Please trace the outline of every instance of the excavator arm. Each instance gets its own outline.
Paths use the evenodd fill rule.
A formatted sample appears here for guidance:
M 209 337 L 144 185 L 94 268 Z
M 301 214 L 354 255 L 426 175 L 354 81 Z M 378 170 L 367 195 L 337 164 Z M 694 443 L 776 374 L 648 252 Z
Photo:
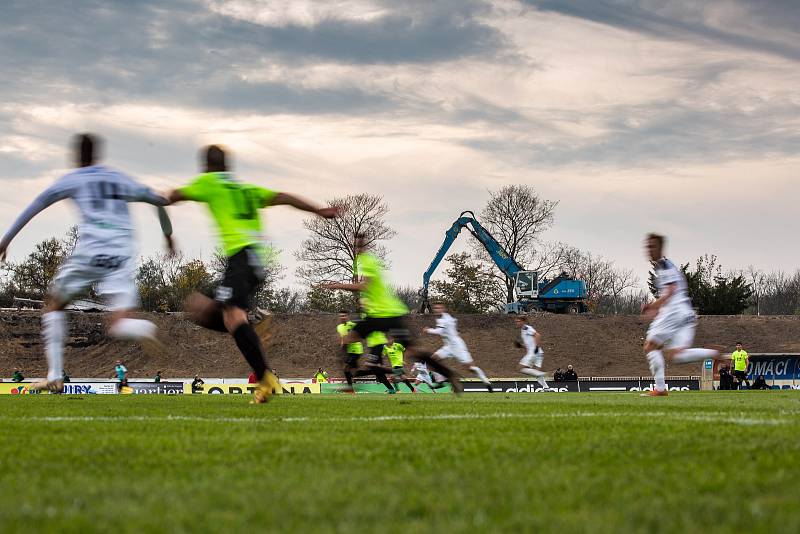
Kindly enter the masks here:
M 524 270 L 503 248 L 501 244 L 483 227 L 476 220 L 473 212 L 467 211 L 461 213 L 459 217 L 447 231 L 443 242 L 430 265 L 423 275 L 423 285 L 420 291 L 421 301 L 420 314 L 430 310 L 428 295 L 428 290 L 430 279 L 438 266 L 447 253 L 462 229 L 466 227 L 471 234 L 482 244 L 494 262 L 506 276 L 513 279 L 519 271 Z

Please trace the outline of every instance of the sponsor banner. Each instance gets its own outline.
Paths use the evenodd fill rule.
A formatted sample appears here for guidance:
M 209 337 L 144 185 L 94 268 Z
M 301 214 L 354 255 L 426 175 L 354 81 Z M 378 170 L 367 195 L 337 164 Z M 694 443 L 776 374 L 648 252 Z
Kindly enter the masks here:
M 554 392 L 558 393 L 579 392 L 636 392 L 649 391 L 653 389 L 653 382 L 649 380 L 613 380 L 591 381 L 587 380 L 558 382 L 548 381 L 549 390 L 545 390 L 538 382 L 529 380 L 509 381 L 492 381 L 495 392 L 514 393 L 531 393 Z M 700 389 L 700 380 L 669 380 L 667 386 L 669 391 L 695 391 Z M 463 382 L 466 393 L 488 392 L 487 388 L 479 382 Z
M 495 392 L 504 393 L 540 393 L 544 391 L 542 387 L 538 382 L 526 380 L 515 381 L 511 380 L 496 381 L 492 380 L 492 385 Z M 558 393 L 575 392 L 579 391 L 577 381 L 561 382 L 548 381 L 549 391 Z M 488 389 L 482 382 L 462 381 L 465 393 L 483 393 L 488 392 Z
M 749 364 L 747 370 L 748 378 L 753 379 L 763 374 L 766 380 L 800 380 L 800 359 L 795 356 L 777 356 L 754 356 L 750 358 Z
M 153 382 L 129 382 L 128 385 L 132 389 L 134 394 L 162 394 L 173 395 L 184 394 L 184 383 L 180 382 L 161 382 L 157 383 Z
M 795 383 L 800 382 L 800 356 L 792 354 L 750 354 L 749 363 L 747 369 L 747 375 L 750 381 L 763 374 L 767 381 L 776 380 L 787 380 Z M 730 369 L 733 370 L 733 362 L 714 361 L 713 380 L 719 382 L 719 369 L 724 365 L 729 365 Z
M 63 393 L 72 395 L 81 394 L 118 394 L 118 385 L 114 382 L 70 382 L 64 384 L 64 388 Z
M 0 383 L 0 394 L 11 394 L 15 395 L 28 394 L 38 394 L 42 392 L 30 391 L 30 387 L 33 383 Z
M 256 384 L 234 384 L 217 383 L 213 384 L 204 384 L 203 390 L 198 392 L 198 394 L 243 394 L 252 395 L 258 385 Z M 321 384 L 297 382 L 299 383 L 281 383 L 282 389 L 278 394 L 319 394 Z M 185 394 L 192 394 L 190 383 L 183 384 Z
M 387 394 L 387 389 L 384 385 L 377 383 L 354 383 L 354 391 L 358 394 Z M 326 394 L 340 394 L 347 383 L 321 383 L 321 393 Z M 419 392 L 428 394 L 435 393 L 449 393 L 451 390 L 449 384 L 435 391 L 431 390 L 426 384 L 420 384 L 415 386 Z M 411 393 L 405 384 L 399 384 L 399 390 L 400 394 L 404 394 Z

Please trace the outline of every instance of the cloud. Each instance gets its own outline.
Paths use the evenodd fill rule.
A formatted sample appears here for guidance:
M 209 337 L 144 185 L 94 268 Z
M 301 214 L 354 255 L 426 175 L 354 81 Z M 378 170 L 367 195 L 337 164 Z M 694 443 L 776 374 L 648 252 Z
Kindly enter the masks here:
M 690 0 L 670 3 L 641 0 L 523 0 L 523 2 L 540 10 L 553 12 L 631 31 L 645 33 L 664 39 L 683 40 L 689 39 L 706 41 L 756 52 L 775 55 L 795 61 L 800 60 L 800 40 L 798 34 L 800 18 L 797 14 L 797 4 L 790 1 L 732 2 L 694 2 Z M 735 31 L 736 25 L 723 26 L 713 19 L 727 22 L 724 11 L 733 7 L 738 20 L 751 17 L 763 24 L 757 32 Z M 790 34 L 783 39 L 770 30 L 775 23 Z

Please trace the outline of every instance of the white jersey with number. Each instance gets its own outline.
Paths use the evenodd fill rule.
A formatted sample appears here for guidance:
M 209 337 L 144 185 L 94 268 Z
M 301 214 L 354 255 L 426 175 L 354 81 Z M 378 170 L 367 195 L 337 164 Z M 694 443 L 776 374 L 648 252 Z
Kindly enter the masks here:
M 128 202 L 145 202 L 155 205 L 164 205 L 166 202 L 164 198 L 125 174 L 101 165 L 79 168 L 61 177 L 37 197 L 31 205 L 20 216 L 7 234 L 12 237 L 36 214 L 52 204 L 65 199 L 71 199 L 76 205 L 80 213 L 81 220 L 78 231 L 79 237 L 79 245 L 87 249 L 124 248 L 131 248 L 133 233 L 133 227 L 128 208 Z
M 113 298 L 112 307 L 119 309 L 134 308 L 138 303 L 138 295 L 133 281 L 134 261 L 133 226 L 127 206 L 128 202 L 144 202 L 159 206 L 167 204 L 165 198 L 121 172 L 99 165 L 77 168 L 60 178 L 38 196 L 18 218 L 2 239 L 7 243 L 38 213 L 49 206 L 64 199 L 71 199 L 79 209 L 81 220 L 78 230 L 78 241 L 72 255 L 62 266 L 53 281 L 52 291 L 63 300 L 70 300 L 86 290 L 94 283 L 98 283 L 98 293 Z
M 466 364 L 473 361 L 465 343 L 458 332 L 457 320 L 448 313 L 444 313 L 436 320 L 436 327 L 427 329 L 428 333 L 439 335 L 442 339 L 444 344 L 436 353 L 439 357 L 446 358 L 455 358 Z

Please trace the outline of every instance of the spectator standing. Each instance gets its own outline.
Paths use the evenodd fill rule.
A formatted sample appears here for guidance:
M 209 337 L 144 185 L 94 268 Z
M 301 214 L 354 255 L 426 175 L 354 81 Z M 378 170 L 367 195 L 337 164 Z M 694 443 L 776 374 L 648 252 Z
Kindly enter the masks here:
M 258 382 L 257 376 L 256 376 L 255 372 L 251 372 L 248 377 L 248 384 L 253 384 Z
M 578 380 L 578 376 L 574 369 L 572 365 L 571 364 L 569 364 L 567 370 L 564 374 L 564 380 L 567 381 L 576 381 Z
M 161 373 L 163 373 L 159 370 L 156 374 L 154 378 L 154 382 L 156 383 L 160 383 L 162 379 Z
M 204 381 L 199 377 L 199 374 L 196 374 L 191 384 L 191 389 L 193 394 L 201 393 L 203 390 Z
M 16 367 L 12 376 L 12 382 L 19 383 L 23 381 L 25 379 L 20 369 L 17 368 Z
M 328 373 L 325 371 L 320 367 L 315 374 L 314 379 L 315 382 L 319 384 L 326 383 L 328 382 Z
M 62 381 L 65 383 L 70 383 L 71 381 L 71 379 L 66 370 L 64 368 L 62 375 Z
M 733 376 L 739 382 L 739 389 L 741 389 L 742 384 L 746 383 L 749 389 L 751 385 L 747 377 L 747 369 L 749 362 L 749 354 L 744 350 L 741 342 L 737 342 L 736 347 L 736 351 L 733 352 L 731 356 L 734 366 Z
M 564 376 L 564 372 L 561 368 L 557 368 L 554 374 L 554 381 L 558 382 L 563 381 L 565 380 Z

